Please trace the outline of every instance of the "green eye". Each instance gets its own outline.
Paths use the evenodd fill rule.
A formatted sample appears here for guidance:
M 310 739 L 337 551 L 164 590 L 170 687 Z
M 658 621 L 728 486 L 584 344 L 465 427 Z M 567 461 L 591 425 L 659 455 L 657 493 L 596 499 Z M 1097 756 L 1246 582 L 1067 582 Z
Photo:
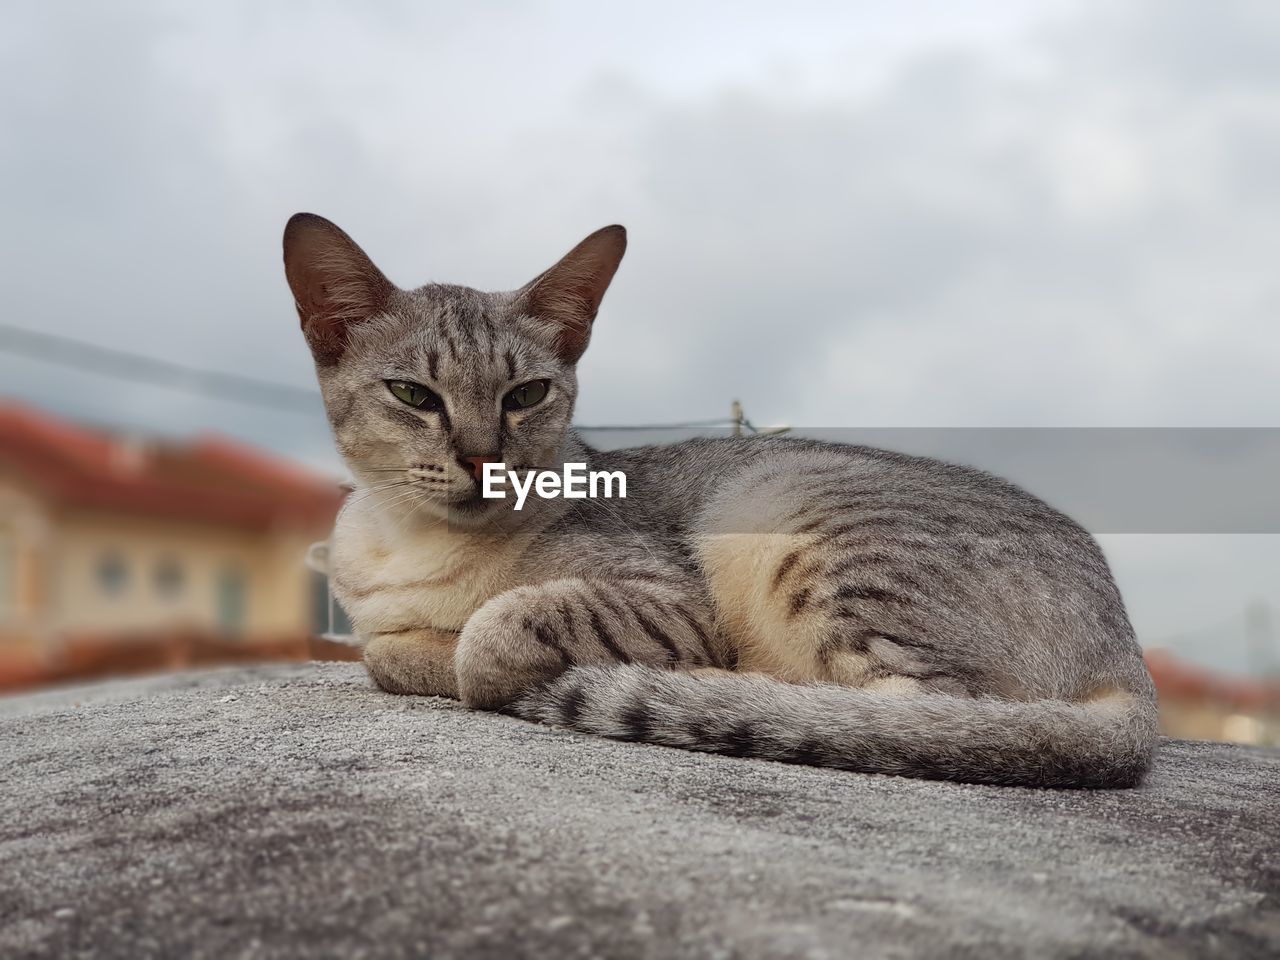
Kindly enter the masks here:
M 532 407 L 544 399 L 549 389 L 549 380 L 535 380 L 518 386 L 505 395 L 502 402 L 503 408 L 507 410 L 514 410 Z
M 437 410 L 443 408 L 443 403 L 438 395 L 426 387 L 413 382 L 393 380 L 386 383 L 390 393 L 403 403 L 422 410 Z

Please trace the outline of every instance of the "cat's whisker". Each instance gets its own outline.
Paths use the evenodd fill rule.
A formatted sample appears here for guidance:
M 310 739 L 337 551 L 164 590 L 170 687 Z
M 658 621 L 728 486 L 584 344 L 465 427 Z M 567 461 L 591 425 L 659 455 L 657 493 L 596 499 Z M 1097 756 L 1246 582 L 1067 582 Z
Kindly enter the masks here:
M 411 478 L 404 478 L 402 479 L 391 479 L 368 485 L 358 489 L 364 492 L 375 492 L 394 488 L 398 486 L 412 484 L 416 482 Z
M 389 481 L 360 488 L 348 498 L 347 504 L 352 505 L 360 503 L 375 495 L 398 487 L 415 485 L 415 481 L 409 479 Z
M 389 511 L 393 510 L 407 502 L 418 499 L 418 494 L 416 490 L 409 490 L 398 494 L 390 500 L 384 501 L 379 505 L 381 509 Z
M 397 526 L 397 534 L 403 533 L 409 526 L 413 522 L 420 518 L 422 509 L 425 505 L 426 501 L 420 497 L 413 497 L 408 500 L 409 509 L 404 515 Z M 403 505 L 406 501 L 400 501 L 399 506 Z

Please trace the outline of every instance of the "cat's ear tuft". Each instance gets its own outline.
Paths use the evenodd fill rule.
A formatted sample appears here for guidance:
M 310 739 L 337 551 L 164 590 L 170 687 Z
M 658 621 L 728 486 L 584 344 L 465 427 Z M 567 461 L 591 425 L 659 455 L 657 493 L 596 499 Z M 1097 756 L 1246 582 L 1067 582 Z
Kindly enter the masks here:
M 354 241 L 332 222 L 313 214 L 297 213 L 286 224 L 283 241 L 285 273 L 294 297 L 305 337 L 318 364 L 325 366 L 336 364 L 345 349 L 350 325 L 369 319 L 384 310 L 391 295 L 396 289 Z
M 557 350 L 566 362 L 576 362 L 585 350 L 590 337 L 591 329 L 604 295 L 625 253 L 627 240 L 625 228 L 619 225 L 610 225 L 594 232 L 576 246 L 555 265 L 523 288 L 523 308 L 530 317 L 556 327 Z

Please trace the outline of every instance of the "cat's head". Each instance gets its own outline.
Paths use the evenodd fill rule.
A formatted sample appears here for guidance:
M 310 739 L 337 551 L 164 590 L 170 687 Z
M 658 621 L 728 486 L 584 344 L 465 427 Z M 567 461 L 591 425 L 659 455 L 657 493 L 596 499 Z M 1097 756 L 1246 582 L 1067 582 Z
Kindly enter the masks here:
M 328 220 L 309 214 L 297 214 L 289 220 L 283 239 L 286 274 L 316 366 L 324 402 L 338 448 L 356 479 L 391 502 L 402 497 L 428 513 L 466 524 L 489 522 L 496 512 L 510 510 L 512 500 L 482 499 L 479 494 L 479 463 L 495 458 L 513 469 L 558 469 L 577 393 L 576 364 L 587 345 L 599 305 L 625 251 L 626 235 L 622 226 L 608 226 L 588 236 L 555 265 L 516 291 L 491 293 L 437 283 L 406 291 L 394 286 L 350 237 Z

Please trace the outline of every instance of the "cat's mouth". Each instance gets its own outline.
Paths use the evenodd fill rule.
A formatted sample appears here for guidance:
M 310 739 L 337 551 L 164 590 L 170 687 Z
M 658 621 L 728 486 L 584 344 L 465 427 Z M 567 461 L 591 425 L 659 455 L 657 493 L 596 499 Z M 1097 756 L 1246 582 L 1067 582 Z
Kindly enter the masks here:
M 453 498 L 447 501 L 449 509 L 467 515 L 475 515 L 489 510 L 493 505 L 503 501 L 483 497 L 478 486 L 474 491 L 464 496 Z

